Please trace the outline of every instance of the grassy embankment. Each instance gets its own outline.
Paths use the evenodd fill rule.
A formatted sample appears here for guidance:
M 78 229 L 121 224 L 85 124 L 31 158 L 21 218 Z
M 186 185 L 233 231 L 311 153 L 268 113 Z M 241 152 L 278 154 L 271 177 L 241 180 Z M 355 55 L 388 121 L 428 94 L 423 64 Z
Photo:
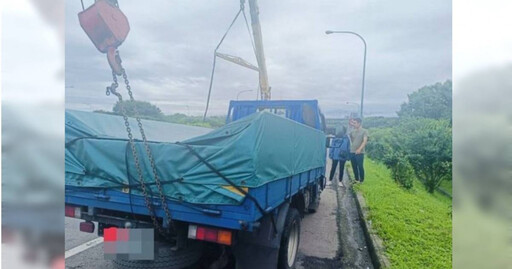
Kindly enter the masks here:
M 452 237 L 451 199 L 438 193 L 429 194 L 421 183 L 415 179 L 414 186 L 411 190 L 405 190 L 391 179 L 390 171 L 382 164 L 367 159 L 365 160 L 366 176 L 364 184 L 354 186 L 355 190 L 363 194 L 369 208 L 369 212 L 373 227 L 384 242 L 386 253 L 390 260 L 393 268 L 452 268 Z

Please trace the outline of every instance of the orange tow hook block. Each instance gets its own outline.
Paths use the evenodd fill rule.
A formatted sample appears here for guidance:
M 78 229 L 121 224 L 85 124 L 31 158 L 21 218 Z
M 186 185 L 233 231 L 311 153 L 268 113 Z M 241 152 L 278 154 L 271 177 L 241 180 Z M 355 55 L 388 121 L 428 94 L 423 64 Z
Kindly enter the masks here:
M 80 24 L 83 29 L 99 51 L 103 53 L 107 53 L 107 58 L 113 71 L 119 75 L 121 74 L 121 66 L 115 54 L 116 49 L 121 45 L 128 35 L 130 28 L 127 18 L 118 7 L 105 0 L 98 0 L 88 8 L 78 14 Z

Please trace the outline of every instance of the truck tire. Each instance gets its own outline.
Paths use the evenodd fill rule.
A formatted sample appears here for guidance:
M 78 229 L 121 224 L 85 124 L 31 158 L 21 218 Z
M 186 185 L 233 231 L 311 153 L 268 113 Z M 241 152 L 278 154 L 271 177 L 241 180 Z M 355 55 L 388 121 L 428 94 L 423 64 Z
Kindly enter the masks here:
M 278 269 L 287 269 L 294 268 L 296 261 L 300 239 L 300 221 L 301 219 L 298 210 L 294 208 L 290 208 L 287 214 L 285 222 L 281 239 L 281 243 L 279 253 Z
M 115 269 L 166 269 L 170 268 L 177 269 L 181 269 L 196 264 L 201 259 L 203 252 L 203 246 L 201 242 L 191 241 L 186 248 L 180 249 L 175 251 L 171 250 L 171 246 L 158 243 L 155 243 L 155 259 L 151 261 L 139 260 L 134 260 L 116 259 L 112 261 Z

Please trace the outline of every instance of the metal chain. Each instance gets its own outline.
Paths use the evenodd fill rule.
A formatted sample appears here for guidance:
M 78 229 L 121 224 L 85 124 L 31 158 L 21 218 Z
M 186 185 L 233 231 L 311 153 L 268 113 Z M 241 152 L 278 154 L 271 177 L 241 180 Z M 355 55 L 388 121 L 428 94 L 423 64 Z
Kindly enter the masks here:
M 157 186 L 164 211 L 166 215 L 167 221 L 172 224 L 172 220 L 165 197 L 160 180 L 153 156 L 149 146 L 141 120 L 138 115 L 138 111 L 134 105 L 135 116 L 143 142 L 154 176 L 155 182 Z M 126 72 L 124 68 L 121 69 L 125 85 L 129 95 L 130 101 L 134 102 L 135 101 L 128 78 Z
M 123 99 L 121 94 L 116 91 L 119 85 L 116 74 L 112 71 L 113 82 L 111 86 L 107 87 L 106 94 L 107 95 L 113 94 L 118 97 L 120 105 L 121 111 L 128 136 L 129 142 L 138 176 L 145 202 L 147 208 L 150 216 L 154 225 L 161 234 L 168 239 L 169 239 L 167 234 L 158 222 L 154 214 L 153 207 L 150 202 L 142 172 L 138 155 L 135 145 L 129 122 L 123 102 Z

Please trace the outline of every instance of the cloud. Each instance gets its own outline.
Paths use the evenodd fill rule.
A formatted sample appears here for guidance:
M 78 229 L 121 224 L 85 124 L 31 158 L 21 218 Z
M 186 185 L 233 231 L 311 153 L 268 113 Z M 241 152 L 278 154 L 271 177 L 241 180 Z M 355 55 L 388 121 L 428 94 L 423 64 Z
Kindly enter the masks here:
M 260 16 L 272 95 L 274 99 L 318 99 L 328 117 L 337 117 L 355 108 L 346 105 L 347 101 L 360 102 L 363 50 L 361 41 L 350 35 L 324 35 L 325 30 L 353 30 L 364 36 L 368 44 L 365 104 L 366 114 L 392 115 L 406 99 L 407 94 L 425 85 L 451 78 L 451 2 L 443 0 L 400 1 L 297 1 L 287 0 L 279 1 L 259 0 Z M 168 1 L 158 0 L 147 2 L 121 0 L 119 5 L 130 21 L 131 31 L 126 41 L 119 49 L 129 75 L 136 99 L 157 103 L 165 113 L 185 112 L 200 115 L 204 109 L 215 47 L 239 8 L 239 1 Z M 78 24 L 77 13 L 82 10 L 79 1 L 70 1 L 66 9 L 66 85 L 73 85 L 66 92 L 67 107 L 78 109 L 99 108 L 110 110 L 115 99 L 104 95 L 105 87 L 110 84 L 111 76 L 105 56 L 98 52 Z M 255 98 L 258 81 L 258 74 L 219 59 L 212 93 L 211 114 L 221 115 L 226 113 L 229 100 L 235 99 L 238 92 L 245 90 L 254 91 L 241 94 L 240 98 Z M 238 20 L 219 51 L 238 56 L 256 64 L 249 36 L 242 20 Z

